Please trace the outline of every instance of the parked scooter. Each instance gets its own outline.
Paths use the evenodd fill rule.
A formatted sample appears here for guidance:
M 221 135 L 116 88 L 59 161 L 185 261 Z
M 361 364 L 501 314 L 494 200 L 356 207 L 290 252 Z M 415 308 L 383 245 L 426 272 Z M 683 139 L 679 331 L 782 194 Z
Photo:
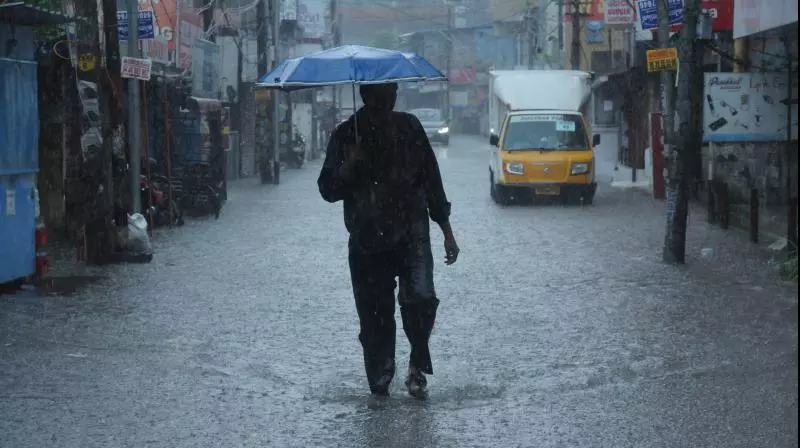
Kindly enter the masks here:
M 286 163 L 290 166 L 297 169 L 301 168 L 305 162 L 307 150 L 306 138 L 295 129 L 294 131 L 292 140 L 289 146 L 289 150 L 284 150 L 281 155 L 281 162 Z

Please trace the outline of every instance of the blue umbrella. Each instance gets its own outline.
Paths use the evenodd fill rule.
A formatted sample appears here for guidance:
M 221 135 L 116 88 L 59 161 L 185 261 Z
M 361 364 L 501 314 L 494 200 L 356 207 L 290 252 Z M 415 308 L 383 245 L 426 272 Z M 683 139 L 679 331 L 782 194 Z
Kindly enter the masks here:
M 447 81 L 446 76 L 418 54 L 356 45 L 347 45 L 318 52 L 285 61 L 258 80 L 255 87 L 277 89 L 288 91 L 317 87 L 346 84 L 377 84 L 397 82 L 436 81 Z
M 353 103 L 355 106 L 355 84 L 381 84 L 399 82 L 432 81 L 446 81 L 447 77 L 429 62 L 417 54 L 385 49 L 354 45 L 347 45 L 309 54 L 298 58 L 286 60 L 258 80 L 255 88 L 266 88 L 290 91 L 318 87 L 347 84 L 353 85 Z M 356 131 L 356 142 L 361 140 Z

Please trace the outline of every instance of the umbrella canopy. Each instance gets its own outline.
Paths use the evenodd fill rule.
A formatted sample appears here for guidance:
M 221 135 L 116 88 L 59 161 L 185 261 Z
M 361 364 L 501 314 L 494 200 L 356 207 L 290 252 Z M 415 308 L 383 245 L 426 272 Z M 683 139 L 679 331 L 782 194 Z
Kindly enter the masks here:
M 418 54 L 363 46 L 347 45 L 318 52 L 285 61 L 258 80 L 256 87 L 279 89 L 287 91 L 343 84 L 376 84 L 396 82 L 435 81 L 447 81 L 446 76 Z

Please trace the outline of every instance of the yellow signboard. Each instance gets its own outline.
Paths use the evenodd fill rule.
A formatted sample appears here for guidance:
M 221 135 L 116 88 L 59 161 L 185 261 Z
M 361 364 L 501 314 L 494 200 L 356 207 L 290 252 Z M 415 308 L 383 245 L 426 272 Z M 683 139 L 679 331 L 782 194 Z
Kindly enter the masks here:
M 96 58 L 94 54 L 90 53 L 80 53 L 78 60 L 78 65 L 80 70 L 86 72 L 94 70 L 96 63 Z
M 647 50 L 647 72 L 672 71 L 677 71 L 679 62 L 676 48 L 662 48 L 664 49 Z

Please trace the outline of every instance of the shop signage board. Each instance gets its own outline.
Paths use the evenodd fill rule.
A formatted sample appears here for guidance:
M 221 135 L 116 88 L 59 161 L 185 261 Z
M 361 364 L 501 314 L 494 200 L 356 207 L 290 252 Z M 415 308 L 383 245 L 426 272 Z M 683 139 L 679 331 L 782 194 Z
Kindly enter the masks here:
M 792 138 L 797 139 L 797 98 L 790 98 L 789 80 L 786 73 L 706 73 L 704 77 L 703 120 L 703 141 L 719 142 L 785 141 L 788 137 L 789 121 L 790 115 L 792 119 L 791 128 Z
M 604 3 L 604 21 L 609 26 L 629 26 L 634 23 L 634 9 L 630 0 L 606 0 Z

